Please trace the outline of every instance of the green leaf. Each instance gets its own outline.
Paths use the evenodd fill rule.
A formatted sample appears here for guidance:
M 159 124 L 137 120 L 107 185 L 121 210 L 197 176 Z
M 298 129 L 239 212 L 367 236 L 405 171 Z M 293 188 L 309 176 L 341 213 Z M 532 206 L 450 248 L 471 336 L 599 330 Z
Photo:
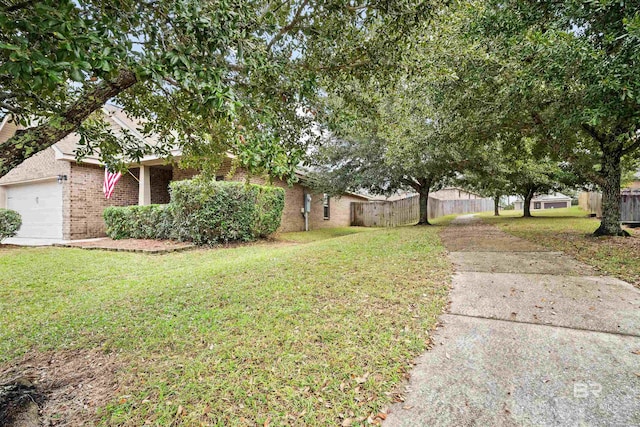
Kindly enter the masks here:
M 73 68 L 70 73 L 70 76 L 73 81 L 79 82 L 83 82 L 85 79 L 82 73 L 79 69 L 75 68 Z

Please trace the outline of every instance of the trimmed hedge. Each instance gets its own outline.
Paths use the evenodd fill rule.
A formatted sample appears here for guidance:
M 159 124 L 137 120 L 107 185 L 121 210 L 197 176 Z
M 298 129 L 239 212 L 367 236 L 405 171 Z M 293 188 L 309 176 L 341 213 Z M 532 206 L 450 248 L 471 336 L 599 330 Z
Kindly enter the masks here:
M 249 241 L 272 234 L 279 227 L 284 206 L 284 190 L 280 188 L 235 182 L 217 181 L 197 177 L 191 180 L 179 181 L 171 183 L 171 203 L 174 209 L 174 226 L 180 240 L 190 240 L 197 244 L 207 244 L 232 241 Z
M 0 242 L 5 239 L 11 237 L 15 236 L 22 224 L 22 220 L 20 214 L 15 211 L 7 209 L 0 209 Z
M 114 239 L 132 238 L 143 239 L 172 239 L 173 218 L 170 205 L 149 205 L 145 206 L 106 207 L 103 214 L 106 225 L 106 232 L 108 236 Z
M 174 239 L 193 242 L 200 245 L 232 241 L 249 241 L 272 234 L 280 226 L 285 194 L 284 189 L 280 188 L 235 182 L 215 181 L 197 177 L 193 179 L 174 182 L 170 184 L 171 202 L 167 205 L 112 207 L 106 208 L 103 215 L 107 228 L 107 235 L 114 239 L 131 238 L 164 239 Z

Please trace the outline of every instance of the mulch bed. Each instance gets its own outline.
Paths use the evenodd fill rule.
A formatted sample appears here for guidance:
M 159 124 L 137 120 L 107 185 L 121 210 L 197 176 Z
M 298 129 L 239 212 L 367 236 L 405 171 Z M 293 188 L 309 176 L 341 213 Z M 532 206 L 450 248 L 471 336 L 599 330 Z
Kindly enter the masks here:
M 129 239 L 115 240 L 108 238 L 104 238 L 88 241 L 72 242 L 56 246 L 91 249 L 129 252 L 152 253 L 166 253 L 182 251 L 191 249 L 196 247 L 192 243 L 186 242 L 180 242 L 165 240 L 137 239 Z

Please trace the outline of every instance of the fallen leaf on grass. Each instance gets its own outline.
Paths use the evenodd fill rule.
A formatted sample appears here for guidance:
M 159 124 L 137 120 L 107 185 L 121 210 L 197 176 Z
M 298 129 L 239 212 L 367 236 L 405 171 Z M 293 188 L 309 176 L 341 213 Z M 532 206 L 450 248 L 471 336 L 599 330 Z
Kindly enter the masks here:
M 362 384 L 366 382 L 368 377 L 369 377 L 370 373 L 366 372 L 362 377 L 356 377 L 355 380 L 358 384 Z
M 184 409 L 182 405 L 179 405 L 176 413 L 176 417 L 180 417 L 184 415 Z
M 341 425 L 343 427 L 350 427 L 352 425 L 353 421 L 351 418 L 348 418 L 344 419 Z

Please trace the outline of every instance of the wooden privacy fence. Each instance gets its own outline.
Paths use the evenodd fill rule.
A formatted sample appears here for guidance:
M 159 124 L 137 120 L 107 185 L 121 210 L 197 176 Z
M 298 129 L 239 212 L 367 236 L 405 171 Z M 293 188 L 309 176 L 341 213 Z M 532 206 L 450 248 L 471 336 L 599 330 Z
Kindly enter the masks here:
M 414 224 L 419 221 L 419 195 L 395 201 L 363 202 L 351 202 L 351 224 L 355 226 L 376 227 L 391 227 Z M 493 209 L 493 199 L 475 199 L 443 200 L 430 197 L 428 203 L 428 213 L 430 219 L 452 214 L 462 214 L 489 211 Z
M 597 192 L 582 192 L 579 196 L 578 205 L 584 210 L 593 214 L 598 218 L 602 217 L 602 194 Z
M 626 223 L 640 224 L 640 190 L 623 190 L 621 193 L 621 222 Z
M 419 195 L 391 202 L 384 201 L 374 202 L 351 202 L 351 225 L 357 226 L 374 227 L 392 227 L 412 224 L 417 222 L 419 218 Z
M 430 198 L 428 207 L 429 213 L 429 218 L 437 218 L 443 216 L 454 214 L 462 214 L 484 212 L 494 210 L 494 202 L 491 198 L 473 199 L 445 200 Z
M 624 223 L 640 223 L 640 190 L 634 189 L 623 189 L 621 193 L 620 211 L 621 215 L 620 220 Z M 579 206 L 599 218 L 602 218 L 602 194 L 597 192 L 582 192 L 579 196 Z

